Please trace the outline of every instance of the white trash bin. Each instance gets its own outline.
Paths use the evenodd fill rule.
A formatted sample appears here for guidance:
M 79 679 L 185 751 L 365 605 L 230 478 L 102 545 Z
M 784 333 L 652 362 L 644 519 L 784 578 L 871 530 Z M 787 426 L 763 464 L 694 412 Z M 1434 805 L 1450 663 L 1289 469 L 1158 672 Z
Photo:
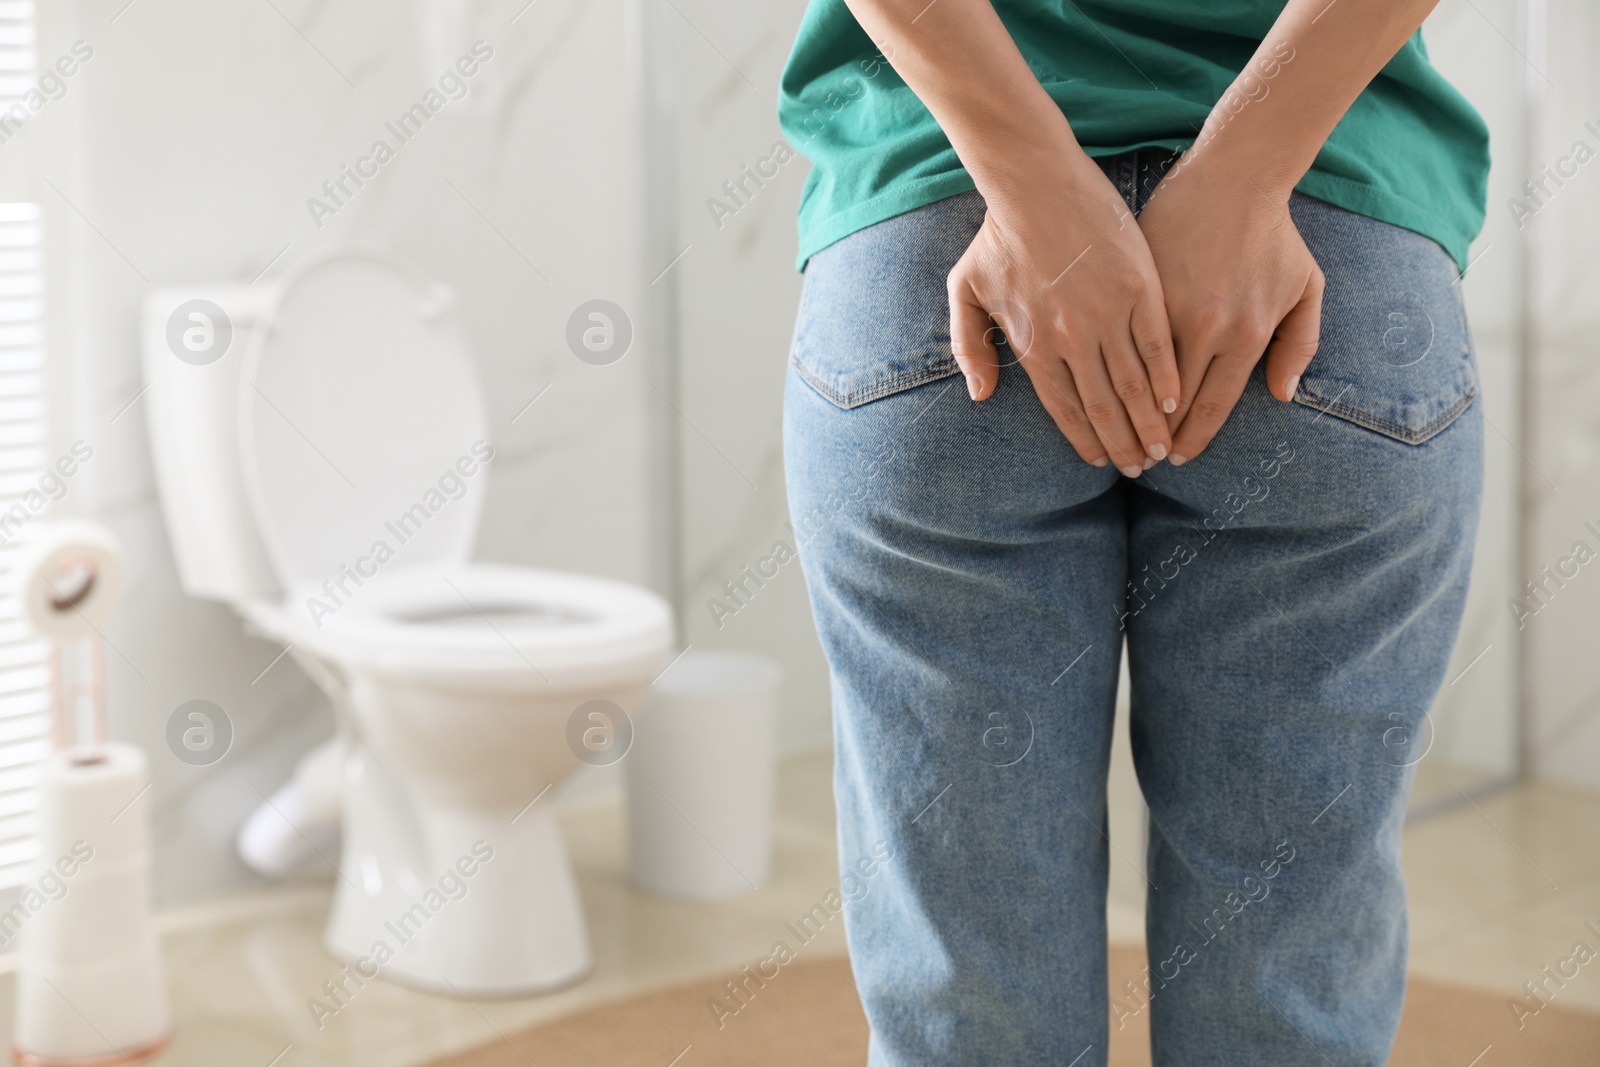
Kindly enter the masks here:
M 631 880 L 641 889 L 657 895 L 698 900 L 719 900 L 755 890 L 766 883 L 771 870 L 776 708 L 782 666 L 769 657 L 724 650 L 689 650 L 655 682 L 647 708 L 637 719 L 632 746 L 626 757 Z

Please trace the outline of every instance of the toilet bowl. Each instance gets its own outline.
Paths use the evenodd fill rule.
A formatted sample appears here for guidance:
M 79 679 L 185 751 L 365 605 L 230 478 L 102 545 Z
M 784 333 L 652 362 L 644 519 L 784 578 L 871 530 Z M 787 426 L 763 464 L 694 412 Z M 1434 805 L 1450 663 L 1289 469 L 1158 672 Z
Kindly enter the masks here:
M 339 720 L 343 838 L 326 944 L 358 985 L 377 974 L 448 995 L 519 995 L 557 988 L 586 974 L 591 960 L 581 904 L 551 803 L 553 789 L 583 764 L 582 730 L 596 711 L 619 722 L 637 713 L 650 681 L 669 659 L 672 631 L 667 603 L 642 587 L 588 576 L 475 562 L 469 557 L 493 459 L 481 390 L 450 294 L 385 252 L 349 248 L 318 255 L 273 287 L 211 286 L 158 291 L 146 303 L 144 348 L 152 449 L 165 517 L 185 591 L 230 604 L 257 631 L 282 643 L 334 701 Z

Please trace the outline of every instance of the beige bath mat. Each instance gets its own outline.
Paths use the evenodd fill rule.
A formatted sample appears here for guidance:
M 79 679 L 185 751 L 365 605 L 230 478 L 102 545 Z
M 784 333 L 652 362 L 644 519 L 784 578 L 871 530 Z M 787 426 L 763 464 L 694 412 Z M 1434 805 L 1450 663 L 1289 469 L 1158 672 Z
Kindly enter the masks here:
M 790 962 L 736 1014 L 722 1017 L 720 1029 L 707 1002 L 721 994 L 724 979 L 692 983 L 592 1008 L 436 1062 L 432 1067 L 663 1067 L 863 1067 L 868 1031 L 844 957 Z M 1490 1045 L 1494 1047 L 1477 1062 L 1483 1067 L 1600 1067 L 1600 1016 L 1549 1006 L 1518 1032 L 1505 998 L 1416 978 L 1409 982 L 1405 1015 L 1390 1067 L 1466 1067 Z M 1112 1036 L 1111 1067 L 1149 1067 L 1148 1039 L 1141 1023 Z M 1137 976 L 1143 964 L 1142 949 L 1118 945 L 1110 954 L 1112 989 Z

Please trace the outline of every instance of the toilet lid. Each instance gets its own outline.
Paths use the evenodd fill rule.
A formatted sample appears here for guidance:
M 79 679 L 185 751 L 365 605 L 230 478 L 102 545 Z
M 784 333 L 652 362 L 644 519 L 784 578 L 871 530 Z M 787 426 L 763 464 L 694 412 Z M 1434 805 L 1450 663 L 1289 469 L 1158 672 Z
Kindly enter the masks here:
M 285 587 L 410 565 L 457 563 L 469 558 L 488 479 L 487 419 L 475 368 L 448 290 L 435 286 L 398 259 L 376 251 L 345 249 L 310 260 L 282 284 L 270 322 L 246 353 L 240 401 L 241 454 L 245 485 L 270 559 Z

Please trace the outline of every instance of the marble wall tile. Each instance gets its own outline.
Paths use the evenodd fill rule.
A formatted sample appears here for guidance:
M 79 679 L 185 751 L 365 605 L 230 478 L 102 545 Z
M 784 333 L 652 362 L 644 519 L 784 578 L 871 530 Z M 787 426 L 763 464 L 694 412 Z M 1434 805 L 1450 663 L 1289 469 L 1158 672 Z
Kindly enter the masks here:
M 1483 232 L 1468 251 L 1472 260 L 1462 286 L 1479 369 L 1480 391 L 1474 414 L 1484 422 L 1485 471 L 1484 496 L 1468 603 L 1447 680 L 1430 715 L 1427 757 L 1443 774 L 1422 776 L 1417 799 L 1424 803 L 1446 798 L 1432 795 L 1429 784 L 1437 784 L 1453 800 L 1452 779 L 1512 775 L 1517 769 L 1517 720 L 1516 639 L 1502 605 L 1514 575 L 1520 517 L 1516 505 L 1519 479 L 1529 471 L 1518 452 L 1520 389 L 1521 260 L 1514 227 L 1491 209 Z M 1516 7 L 1514 0 L 1474 3 L 1446 0 L 1429 19 L 1423 30 L 1434 63 L 1485 118 L 1491 137 L 1490 203 L 1511 187 L 1525 123 L 1516 99 L 1523 61 L 1504 36 L 1515 37 Z
M 1600 266 L 1593 255 L 1600 228 L 1600 79 L 1592 61 L 1600 34 L 1600 11 L 1579 0 L 1558 0 L 1549 4 L 1548 55 L 1533 83 L 1540 91 L 1539 118 L 1527 168 L 1541 188 L 1534 196 L 1515 188 L 1490 208 L 1523 225 L 1533 247 L 1535 336 L 1533 422 L 1528 458 L 1539 470 L 1530 480 L 1534 501 L 1530 558 L 1520 568 L 1509 614 L 1527 627 L 1534 700 L 1531 733 L 1534 771 L 1548 779 L 1600 789 L 1600 665 L 1593 652 L 1600 627 L 1600 415 L 1593 400 L 1600 388 Z
M 336 242 L 355 241 L 391 248 L 455 289 L 486 387 L 496 456 L 478 543 L 478 557 L 651 582 L 650 353 L 642 343 L 609 367 L 580 363 L 564 339 L 569 314 L 592 297 L 637 307 L 640 154 L 631 124 L 628 5 L 622 0 L 420 0 L 282 0 L 258 4 L 74 0 L 41 6 L 41 57 L 48 63 L 80 39 L 94 49 L 63 98 L 35 120 L 36 184 L 49 229 L 51 355 L 58 401 L 54 432 L 62 447 L 80 437 L 95 447 L 67 507 L 108 524 L 126 541 L 133 577 L 127 604 L 108 632 L 113 733 L 142 743 L 152 755 L 161 903 L 251 884 L 229 843 L 243 817 L 286 778 L 296 756 L 332 730 L 328 704 L 277 646 L 249 637 L 227 607 L 185 597 L 177 583 L 148 459 L 138 332 L 141 301 L 152 286 L 216 280 L 268 283 L 303 256 Z M 227 712 L 237 733 L 230 753 L 211 767 L 190 768 L 169 755 L 163 736 L 169 713 L 191 698 L 212 700 Z M 494 50 L 456 98 L 403 144 L 384 124 L 411 106 L 478 40 Z M 382 138 L 395 155 L 330 215 L 307 202 Z
M 805 5 L 803 0 L 737 6 L 714 0 L 677 2 L 672 54 L 679 97 L 677 138 L 678 244 L 691 247 L 679 267 L 678 335 L 682 408 L 692 426 L 681 426 L 684 608 L 686 635 L 691 642 L 763 652 L 780 658 L 786 671 L 779 747 L 789 752 L 828 743 L 831 734 L 826 666 L 817 643 L 798 562 L 789 562 L 758 587 L 746 580 L 747 595 L 731 596 L 726 587 L 784 543 L 791 547 L 781 457 L 781 401 L 800 279 L 793 266 L 796 243 L 794 213 L 810 163 L 797 155 L 751 196 L 734 199 L 722 189 L 782 140 L 776 114 L 778 80 Z

